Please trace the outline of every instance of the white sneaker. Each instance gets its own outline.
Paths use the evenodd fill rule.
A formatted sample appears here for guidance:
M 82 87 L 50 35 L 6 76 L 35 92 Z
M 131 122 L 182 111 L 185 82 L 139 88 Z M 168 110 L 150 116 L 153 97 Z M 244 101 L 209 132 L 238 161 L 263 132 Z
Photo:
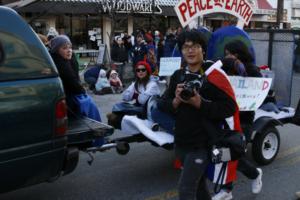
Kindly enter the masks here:
M 260 193 L 260 192 L 262 188 L 262 176 L 263 174 L 262 169 L 258 168 L 257 169 L 259 173 L 258 177 L 252 181 L 252 193 L 256 194 Z
M 231 192 L 227 192 L 226 190 L 222 190 L 214 196 L 213 195 L 212 200 L 229 200 L 233 199 L 232 192 L 230 191 Z
M 299 191 L 295 193 L 296 196 L 299 200 L 300 196 L 300 191 Z

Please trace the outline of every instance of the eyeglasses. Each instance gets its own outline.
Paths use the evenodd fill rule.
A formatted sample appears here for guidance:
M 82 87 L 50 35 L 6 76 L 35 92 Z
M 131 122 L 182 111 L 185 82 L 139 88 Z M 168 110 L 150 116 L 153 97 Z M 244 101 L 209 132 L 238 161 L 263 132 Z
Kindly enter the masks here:
M 138 72 L 146 72 L 146 69 L 144 68 L 139 68 L 134 71 Z
M 188 51 L 190 48 L 193 52 L 194 51 L 201 48 L 201 45 L 197 44 L 192 44 L 194 45 L 183 45 L 182 48 L 183 51 Z

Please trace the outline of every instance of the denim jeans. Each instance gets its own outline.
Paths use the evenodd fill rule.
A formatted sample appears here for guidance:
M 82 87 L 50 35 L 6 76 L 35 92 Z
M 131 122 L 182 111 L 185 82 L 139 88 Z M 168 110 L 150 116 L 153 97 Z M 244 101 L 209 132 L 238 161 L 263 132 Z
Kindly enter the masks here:
M 180 159 L 183 164 L 183 169 L 179 181 L 179 200 L 212 200 L 206 183 L 206 170 L 209 163 L 209 159 L 208 150 L 203 148 L 203 149 L 180 148 L 175 146 L 175 150 L 176 156 Z
M 157 105 L 156 105 L 151 108 L 151 117 L 153 122 L 158 123 L 160 127 L 161 127 L 167 132 L 173 135 L 174 135 L 174 131 L 175 121 L 174 116 L 168 113 L 160 111 L 157 107 Z

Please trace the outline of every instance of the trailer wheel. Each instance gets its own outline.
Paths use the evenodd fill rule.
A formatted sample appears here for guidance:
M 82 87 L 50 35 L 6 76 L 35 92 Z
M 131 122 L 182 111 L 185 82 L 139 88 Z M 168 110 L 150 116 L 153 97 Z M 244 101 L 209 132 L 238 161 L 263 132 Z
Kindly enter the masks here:
M 280 137 L 278 131 L 275 127 L 269 127 L 264 129 L 255 136 L 252 146 L 252 154 L 254 159 L 258 164 L 265 165 L 269 164 L 274 160 L 277 155 L 279 151 L 280 145 Z
M 123 155 L 125 155 L 129 152 L 130 148 L 129 144 L 126 142 L 117 142 L 116 150 L 118 154 Z

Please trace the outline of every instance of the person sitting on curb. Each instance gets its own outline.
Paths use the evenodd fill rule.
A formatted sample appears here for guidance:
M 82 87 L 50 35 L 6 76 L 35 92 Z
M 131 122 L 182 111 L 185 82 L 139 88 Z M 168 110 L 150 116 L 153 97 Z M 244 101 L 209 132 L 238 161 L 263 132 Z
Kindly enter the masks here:
M 109 82 L 111 86 L 113 93 L 121 93 L 123 90 L 123 85 L 116 70 L 111 70 L 108 74 L 109 78 Z
M 101 69 L 99 73 L 99 76 L 97 81 L 95 85 L 95 94 L 100 94 L 98 95 L 107 94 L 113 93 L 112 92 L 111 86 L 106 76 L 106 71 L 103 69 Z

